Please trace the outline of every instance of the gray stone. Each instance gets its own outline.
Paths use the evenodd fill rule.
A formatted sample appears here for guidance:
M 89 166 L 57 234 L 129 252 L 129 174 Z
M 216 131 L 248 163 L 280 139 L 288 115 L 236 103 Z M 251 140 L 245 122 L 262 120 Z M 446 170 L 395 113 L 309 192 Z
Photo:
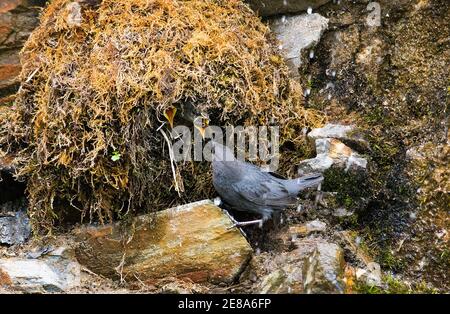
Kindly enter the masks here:
M 320 128 L 313 129 L 312 131 L 308 133 L 308 137 L 315 140 L 316 139 L 332 138 L 341 139 L 348 139 L 351 132 L 355 130 L 355 127 L 351 125 L 329 124 L 326 124 L 324 127 Z
M 305 11 L 310 7 L 316 8 L 330 1 L 328 0 L 247 0 L 253 10 L 262 16 L 268 16 L 289 13 L 295 13 Z
M 348 125 L 332 124 L 330 123 L 321 128 L 317 128 L 308 133 L 308 137 L 312 140 L 325 139 L 330 138 L 337 139 L 346 144 L 350 145 L 356 149 L 361 150 L 369 150 L 369 144 L 361 130 L 357 128 L 353 125 Z
M 298 69 L 302 62 L 302 52 L 315 46 L 319 41 L 322 34 L 328 27 L 328 19 L 318 14 L 303 14 L 298 16 L 292 16 L 274 19 L 270 22 L 270 26 L 280 43 L 281 52 L 287 62 L 293 76 L 298 76 Z
M 345 170 L 347 171 L 351 169 L 366 169 L 367 167 L 367 159 L 364 158 L 355 153 L 353 153 L 347 160 Z
M 322 172 L 331 167 L 334 163 L 333 159 L 328 156 L 324 154 L 319 154 L 321 155 L 318 155 L 314 158 L 308 159 L 301 161 L 298 167 L 298 171 L 299 175 L 305 175 L 309 173 L 318 172 Z
M 29 220 L 27 215 L 25 211 L 22 210 L 17 212 L 13 213 L 4 214 L 0 213 L 0 244 L 6 244 L 11 245 L 24 243 L 31 235 L 31 228 Z
M 77 262 L 53 257 L 44 259 L 30 259 L 12 258 L 0 259 L 0 285 L 9 289 L 30 293 L 61 292 L 67 291 L 73 288 L 80 286 L 80 267 Z
M 327 229 L 327 224 L 317 219 L 305 223 L 303 224 L 290 226 L 288 231 L 291 238 L 297 236 L 306 236 L 314 232 L 323 232 Z
M 312 232 L 323 232 L 326 230 L 327 224 L 317 219 L 315 219 L 315 220 L 307 222 L 305 225 L 309 233 Z
M 370 286 L 375 286 L 380 287 L 382 286 L 381 269 L 379 264 L 375 262 L 370 262 L 365 269 L 359 268 L 356 271 L 356 279 L 365 283 Z
M 341 293 L 343 289 L 344 258 L 342 249 L 334 243 L 330 243 L 322 239 L 303 238 L 295 241 L 296 249 L 289 252 L 284 252 L 275 256 L 271 256 L 259 257 L 258 261 L 251 264 L 253 268 L 261 267 L 267 269 L 267 274 L 261 277 L 258 293 L 309 293 L 313 292 L 322 293 Z
M 342 207 L 338 207 L 340 208 L 336 208 L 333 212 L 333 216 L 338 217 L 348 217 L 353 215 L 353 213 L 349 211 Z
M 282 269 L 277 269 L 277 270 L 264 277 L 260 285 L 260 288 L 259 293 L 263 294 L 274 293 L 281 293 L 285 291 L 284 286 L 286 279 L 286 274 L 284 270 Z
M 344 288 L 343 277 L 345 264 L 343 250 L 337 245 L 333 243 L 318 243 L 312 254 L 308 257 L 303 266 L 304 289 L 306 293 L 344 293 Z

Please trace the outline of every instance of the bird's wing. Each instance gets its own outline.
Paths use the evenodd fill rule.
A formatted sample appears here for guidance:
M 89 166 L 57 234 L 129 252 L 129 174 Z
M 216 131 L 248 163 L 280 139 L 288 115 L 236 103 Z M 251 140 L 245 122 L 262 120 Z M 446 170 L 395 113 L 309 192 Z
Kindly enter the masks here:
M 243 177 L 239 182 L 234 183 L 231 185 L 234 191 L 249 201 L 250 201 L 257 205 L 278 208 L 283 208 L 296 202 L 296 197 L 291 196 L 289 192 L 282 183 L 271 178 L 267 175 L 259 173 L 252 176 Z

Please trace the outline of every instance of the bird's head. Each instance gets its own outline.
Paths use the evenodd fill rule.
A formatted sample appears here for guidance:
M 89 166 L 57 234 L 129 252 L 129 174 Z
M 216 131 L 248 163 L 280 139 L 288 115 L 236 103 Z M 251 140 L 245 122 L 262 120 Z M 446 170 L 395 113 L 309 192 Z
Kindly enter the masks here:
M 199 131 L 203 138 L 205 137 L 206 128 L 208 127 L 209 123 L 209 117 L 207 113 L 200 111 L 190 102 L 184 102 L 178 107 L 172 106 L 164 110 L 163 114 L 172 129 L 174 126 L 174 120 L 176 115 L 178 111 L 181 112 L 177 115 L 182 119 L 193 124 Z

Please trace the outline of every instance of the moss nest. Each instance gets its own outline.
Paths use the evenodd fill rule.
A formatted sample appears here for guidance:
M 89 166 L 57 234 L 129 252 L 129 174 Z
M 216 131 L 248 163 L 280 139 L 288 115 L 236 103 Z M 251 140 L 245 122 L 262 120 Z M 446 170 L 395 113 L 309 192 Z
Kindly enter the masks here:
M 27 194 L 30 202 L 29 211 L 36 231 L 49 230 L 68 212 L 79 212 L 82 218 L 106 222 L 135 212 L 160 210 L 169 206 L 210 196 L 211 190 L 209 167 L 206 163 L 186 163 L 177 166 L 184 185 L 184 193 L 179 197 L 175 190 L 166 143 L 157 129 L 162 125 L 161 113 L 170 107 L 190 103 L 200 110 L 209 112 L 212 120 L 223 125 L 267 125 L 271 122 L 280 125 L 281 144 L 288 141 L 298 147 L 305 145 L 301 128 L 321 126 L 323 118 L 317 111 L 303 109 L 301 87 L 289 78 L 287 68 L 278 53 L 277 45 L 265 24 L 240 0 L 119 0 L 85 1 L 53 0 L 43 12 L 40 25 L 31 35 L 22 52 L 21 86 L 13 108 L 1 124 L 0 143 L 3 150 L 16 156 L 17 176 L 27 180 Z

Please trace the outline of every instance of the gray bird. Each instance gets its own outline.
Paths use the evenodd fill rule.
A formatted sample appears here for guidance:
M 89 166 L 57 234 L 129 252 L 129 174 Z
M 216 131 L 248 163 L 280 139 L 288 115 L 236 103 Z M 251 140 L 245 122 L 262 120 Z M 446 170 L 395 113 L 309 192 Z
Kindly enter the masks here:
M 235 226 L 242 226 L 254 224 L 262 225 L 267 220 L 273 217 L 273 213 L 277 214 L 290 205 L 294 205 L 298 200 L 297 196 L 303 190 L 307 188 L 319 186 L 323 180 L 323 176 L 319 173 L 312 174 L 300 177 L 296 179 L 285 179 L 279 178 L 268 172 L 263 171 L 262 169 L 252 164 L 237 160 L 234 156 L 234 152 L 227 147 L 216 142 L 212 141 L 214 149 L 214 153 L 212 157 L 213 183 L 215 189 L 225 204 L 237 210 L 260 214 L 262 218 L 257 220 L 242 222 L 236 222 Z

